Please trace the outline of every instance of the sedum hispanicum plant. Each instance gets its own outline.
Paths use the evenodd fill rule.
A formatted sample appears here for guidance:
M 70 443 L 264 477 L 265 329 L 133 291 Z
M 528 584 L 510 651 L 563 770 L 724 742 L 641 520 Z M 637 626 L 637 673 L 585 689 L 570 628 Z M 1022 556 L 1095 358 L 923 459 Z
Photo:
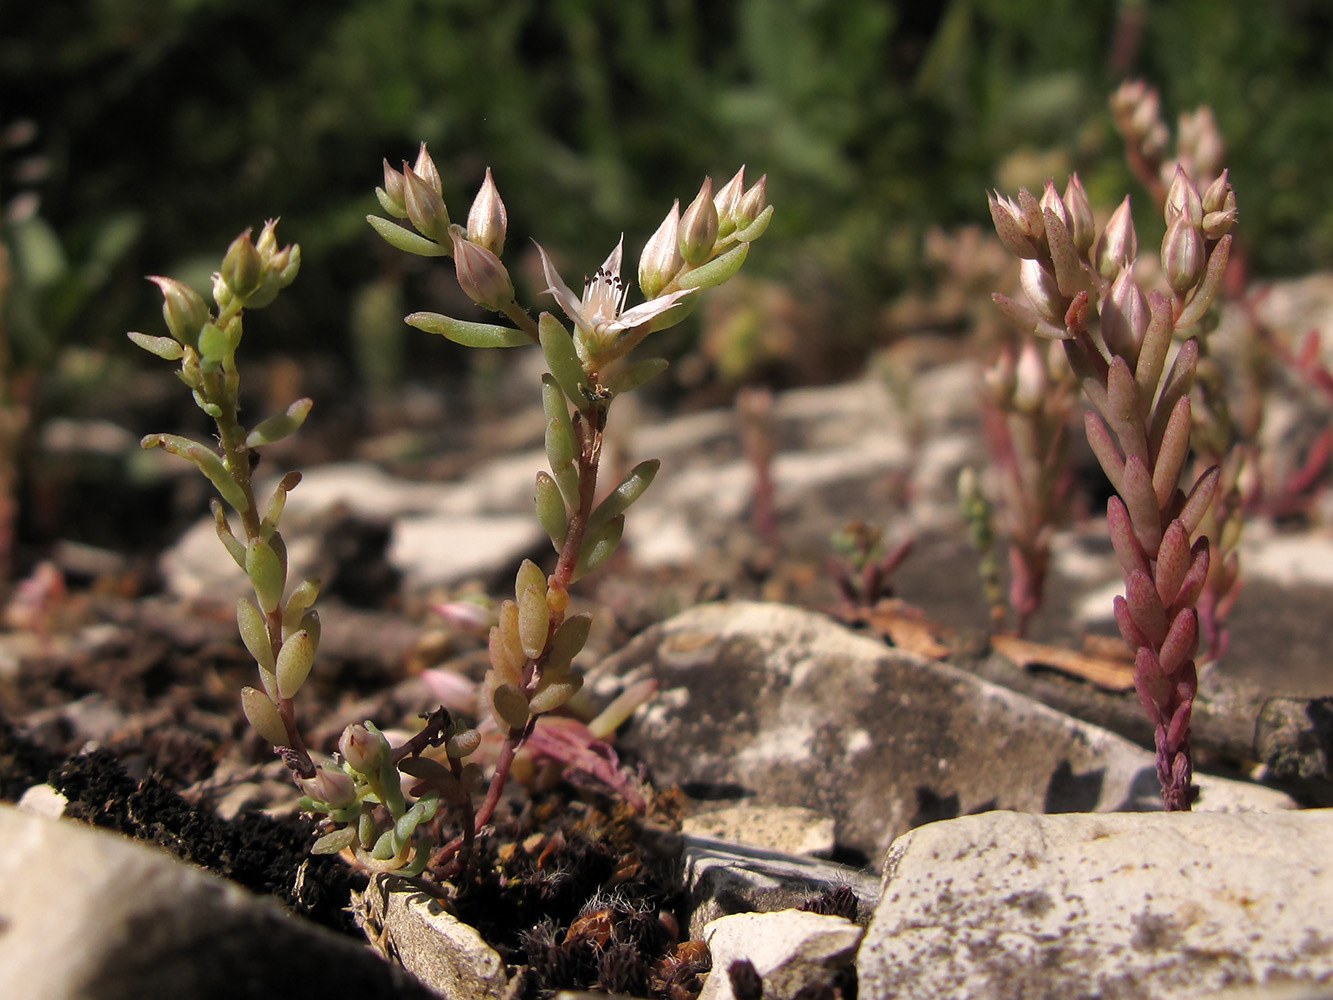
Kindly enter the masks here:
M 475 302 L 508 322 L 489 324 L 420 312 L 407 316 L 408 324 L 476 349 L 539 345 L 549 371 L 540 379 L 549 470 L 536 473 L 535 513 L 558 554 L 550 575 L 528 559 L 518 569 L 513 600 L 503 600 L 490 635 L 484 694 L 490 718 L 473 727 L 439 707 L 419 732 L 396 747 L 371 721 L 346 727 L 332 762 L 315 762 L 298 729 L 293 700 L 311 671 L 319 641 L 318 582 L 308 578 L 288 588 L 286 550 L 278 526 L 286 496 L 300 481 L 296 471 L 284 476 L 261 510 L 250 478 L 256 450 L 297 430 L 311 409 L 306 398 L 249 430 L 239 423 L 236 358 L 245 310 L 264 306 L 296 276 L 300 248 L 277 246 L 271 221 L 256 242 L 245 232 L 230 247 L 213 282 L 214 309 L 181 282 L 157 277 L 170 338 L 129 334 L 136 343 L 165 360 L 181 362 L 180 376 L 218 428 L 217 447 L 166 433 L 145 437 L 144 447 L 160 446 L 195 463 L 220 492 L 212 507 L 220 540 L 253 584 L 254 598 L 237 602 L 238 629 L 259 670 L 259 685 L 242 690 L 242 708 L 251 726 L 277 749 L 303 792 L 302 807 L 323 818 L 315 852 L 340 854 L 368 871 L 430 877 L 420 883 L 427 888 L 459 872 L 477 834 L 492 819 L 519 749 L 530 741 L 547 752 L 606 764 L 590 730 L 581 744 L 564 728 L 544 739 L 542 718 L 565 705 L 584 681 L 572 664 L 590 634 L 590 615 L 568 614 L 571 584 L 604 565 L 620 544 L 627 508 L 646 491 L 659 467 L 655 459 L 637 464 L 611 491 L 599 492 L 598 473 L 609 412 L 614 400 L 665 369 L 663 359 L 630 360 L 630 351 L 649 334 L 680 322 L 694 309 L 700 292 L 734 275 L 771 218 L 763 178 L 746 188 L 742 169 L 715 194 L 708 179 L 683 214 L 677 201 L 641 253 L 638 276 L 646 301 L 627 309 L 628 288 L 622 278 L 623 237 L 578 296 L 565 284 L 545 250 L 538 246 L 548 293 L 571 323 L 521 307 L 502 261 L 508 215 L 489 170 L 463 225 L 451 223 L 437 169 L 423 144 L 414 164 L 396 171 L 384 163 L 385 185 L 376 192 L 390 219 L 368 217 L 375 230 L 396 248 L 426 257 L 452 257 L 459 285 Z M 492 726 L 502 737 L 490 775 L 472 757 Z M 611 766 L 591 769 L 621 792 L 629 787 Z M 240 519 L 236 534 L 223 503 Z
M 1108 527 L 1125 583 L 1125 595 L 1115 598 L 1114 613 L 1121 635 L 1135 654 L 1135 691 L 1155 726 L 1156 762 L 1165 808 L 1186 811 L 1191 803 L 1190 715 L 1198 684 L 1194 660 L 1199 640 L 1197 602 L 1208 575 L 1209 545 L 1205 535 L 1192 542 L 1217 490 L 1219 469 L 1212 465 L 1194 477 L 1188 492 L 1180 489 L 1192 433 L 1190 392 L 1199 358 L 1199 341 L 1190 336 L 1170 358 L 1174 337 L 1203 321 L 1222 284 L 1236 217 L 1236 201 L 1224 170 L 1203 193 L 1179 167 L 1164 198 L 1166 231 L 1160 251 L 1164 288 L 1145 292 L 1133 273 L 1139 246 L 1126 197 L 1098 236 L 1089 202 L 1077 176 L 1071 177 L 1062 197 L 1048 180 L 1040 200 L 1022 189 L 1016 201 L 993 193 L 988 198 L 998 237 L 1019 258 L 1026 305 L 996 294 L 996 306 L 1026 333 L 1059 339 L 1092 409 L 1084 417 L 1088 442 L 1116 492 L 1108 504 Z

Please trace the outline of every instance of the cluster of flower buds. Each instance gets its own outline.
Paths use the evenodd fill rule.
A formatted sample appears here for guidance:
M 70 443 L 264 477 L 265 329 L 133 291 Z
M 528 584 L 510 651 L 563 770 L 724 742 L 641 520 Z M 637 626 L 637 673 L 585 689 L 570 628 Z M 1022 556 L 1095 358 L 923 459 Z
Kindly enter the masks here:
M 1056 353 L 1032 338 L 1025 338 L 1016 356 L 1007 346 L 984 376 L 991 406 L 986 425 L 999 482 L 1009 542 L 1010 587 L 1009 605 L 1016 617 L 1016 633 L 1021 636 L 1041 603 L 1048 565 L 1051 533 L 1063 514 L 1063 501 L 1069 478 L 1067 428 L 1076 390 L 1072 374 L 1062 352 Z M 992 617 L 1002 621 L 1002 609 Z
M 1061 338 L 1071 367 L 1094 407 L 1085 417 L 1088 442 L 1117 494 L 1108 504 L 1108 524 L 1127 590 L 1115 603 L 1116 622 L 1136 658 L 1135 689 L 1155 725 L 1159 776 L 1167 809 L 1188 809 L 1190 800 L 1189 718 L 1197 682 L 1194 661 L 1198 640 L 1197 600 L 1208 574 L 1209 546 L 1206 536 L 1190 543 L 1216 493 L 1219 469 L 1211 467 L 1198 476 L 1187 496 L 1179 487 L 1189 449 L 1192 426 L 1190 392 L 1199 356 L 1198 340 L 1186 339 L 1168 367 L 1167 360 L 1175 332 L 1200 321 L 1218 293 L 1229 252 L 1236 205 L 1224 171 L 1202 196 L 1182 169 L 1177 169 L 1164 201 L 1167 229 L 1161 257 L 1170 292 L 1145 295 L 1132 274 L 1138 246 L 1126 199 L 1098 239 L 1084 223 L 1085 196 L 1073 177 L 1062 200 L 1049 181 L 1040 201 L 1021 191 L 1017 202 L 991 194 L 991 210 L 1000 239 L 1021 259 L 1026 306 L 996 295 L 999 308 L 1028 331 Z M 1094 341 L 1089 326 L 1094 304 L 1100 314 L 1101 345 Z
M 1149 190 L 1160 208 L 1177 170 L 1183 170 L 1203 189 L 1208 189 L 1223 172 L 1225 146 L 1212 111 L 1206 106 L 1180 114 L 1176 136 L 1176 156 L 1169 157 L 1170 131 L 1161 116 L 1159 93 L 1142 79 L 1124 82 L 1109 100 L 1115 126 L 1126 142 L 1129 165 L 1140 182 Z
M 306 811 L 323 814 L 333 829 L 321 836 L 312 849 L 314 854 L 346 852 L 365 869 L 408 876 L 421 873 L 427 864 L 433 845 L 423 825 L 431 821 L 442 806 L 467 806 L 483 781 L 480 766 L 463 761 L 482 743 L 480 733 L 452 720 L 442 708 L 428 718 L 425 728 L 401 747 L 393 748 L 385 734 L 369 722 L 347 726 L 339 741 L 340 764 L 321 764 L 310 777 L 299 777 L 297 782 L 304 794 L 301 805 Z
M 371 216 L 367 218 L 384 239 L 399 249 L 422 256 L 453 256 L 459 285 L 471 299 L 490 311 L 502 312 L 514 303 L 515 295 L 511 277 L 500 260 L 507 233 L 507 212 L 489 168 L 470 208 L 466 227 L 451 222 L 444 198 L 442 180 L 435 163 L 422 142 L 414 165 L 403 163 L 401 171 L 392 169 L 387 160 L 383 161 L 384 186 L 375 190 L 382 207 L 393 218 L 410 221 L 417 234 L 387 220 Z

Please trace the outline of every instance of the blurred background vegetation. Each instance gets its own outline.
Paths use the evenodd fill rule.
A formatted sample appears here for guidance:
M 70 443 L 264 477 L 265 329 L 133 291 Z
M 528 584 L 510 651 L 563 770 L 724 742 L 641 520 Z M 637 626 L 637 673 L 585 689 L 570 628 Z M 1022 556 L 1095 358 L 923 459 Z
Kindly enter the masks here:
M 357 386 L 393 387 L 411 350 L 413 377 L 463 364 L 444 342 L 403 331 L 398 317 L 413 308 L 467 311 L 436 266 L 389 251 L 365 225 L 384 156 L 397 166 L 426 139 L 444 178 L 446 201 L 460 219 L 489 164 L 510 210 L 509 266 L 530 279 L 530 234 L 560 251 L 572 276 L 596 265 L 623 229 L 631 260 L 677 196 L 688 202 L 705 173 L 722 183 L 743 162 L 751 179 L 765 171 L 776 220 L 747 270 L 752 307 L 717 320 L 742 327 L 783 320 L 806 345 L 804 373 L 832 378 L 894 336 L 883 309 L 896 294 L 929 278 L 921 251 L 927 227 L 986 221 L 986 188 L 1009 191 L 1078 169 L 1096 205 L 1111 207 L 1132 185 L 1106 103 L 1119 81 L 1140 75 L 1161 89 L 1166 118 L 1208 102 L 1228 143 L 1247 256 L 1256 274 L 1300 273 L 1333 266 L 1333 8 L 1321 0 L 1222 5 L 1210 0 L 959 0 L 933 4 L 868 0 L 331 0 L 307 5 L 255 0 L 66 0 L 0 5 L 0 226 L 13 266 L 3 314 L 15 373 L 43 372 L 27 402 L 46 414 L 78 400 L 80 382 L 122 365 L 149 365 L 124 339 L 127 328 L 159 333 L 158 296 L 142 274 L 177 274 L 202 289 L 231 237 L 278 215 L 281 239 L 303 244 L 302 276 L 249 339 L 251 350 L 325 356 Z M 1145 241 L 1161 233 L 1146 197 L 1137 197 Z

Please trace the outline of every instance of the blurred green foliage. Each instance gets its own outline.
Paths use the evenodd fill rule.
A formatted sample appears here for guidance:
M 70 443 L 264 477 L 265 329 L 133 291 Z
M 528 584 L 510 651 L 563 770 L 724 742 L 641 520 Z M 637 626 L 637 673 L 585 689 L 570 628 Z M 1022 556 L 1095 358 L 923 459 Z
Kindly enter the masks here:
M 779 209 L 757 271 L 835 304 L 828 333 L 867 341 L 883 302 L 917 273 L 924 227 L 985 220 L 985 190 L 1080 170 L 1095 203 L 1110 206 L 1131 186 L 1105 100 L 1120 79 L 1140 74 L 1161 88 L 1167 115 L 1209 102 L 1228 141 L 1247 254 L 1260 272 L 1299 272 L 1333 266 L 1333 173 L 1328 168 L 1333 122 L 1333 11 L 1316 0 L 1221 5 L 1208 0 L 955 0 L 941 4 L 832 0 L 332 0 L 313 5 L 241 0 L 65 0 L 0 6 L 0 123 L 32 119 L 50 172 L 37 183 L 49 251 L 65 268 L 42 289 L 43 302 L 10 325 L 95 345 L 119 344 L 125 330 L 155 324 L 155 291 L 138 277 L 147 270 L 179 274 L 207 287 L 197 257 L 272 214 L 306 253 L 302 276 L 271 327 L 279 348 L 331 347 L 350 359 L 373 348 L 375 302 L 398 303 L 389 286 L 417 282 L 409 301 L 428 309 L 435 287 L 380 246 L 365 224 L 384 155 L 396 165 L 427 140 L 444 177 L 446 200 L 461 219 L 488 163 L 510 210 L 512 247 L 522 253 L 529 231 L 594 265 L 625 227 L 633 255 L 677 196 L 689 200 L 705 172 L 721 183 L 741 162 L 769 175 L 768 196 Z

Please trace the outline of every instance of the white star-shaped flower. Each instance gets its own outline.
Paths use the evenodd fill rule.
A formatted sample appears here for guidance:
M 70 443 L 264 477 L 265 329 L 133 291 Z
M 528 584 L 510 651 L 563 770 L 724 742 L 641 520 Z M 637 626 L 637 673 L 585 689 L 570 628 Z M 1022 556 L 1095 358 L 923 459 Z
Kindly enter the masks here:
M 624 332 L 640 327 L 661 315 L 694 290 L 684 289 L 662 295 L 628 309 L 624 309 L 628 289 L 621 277 L 623 237 L 591 279 L 585 279 L 585 290 L 580 300 L 560 277 L 543 248 L 537 245 L 548 287 L 544 291 L 554 296 L 561 308 L 575 324 L 578 334 L 576 338 L 591 357 L 601 354 L 615 343 Z

